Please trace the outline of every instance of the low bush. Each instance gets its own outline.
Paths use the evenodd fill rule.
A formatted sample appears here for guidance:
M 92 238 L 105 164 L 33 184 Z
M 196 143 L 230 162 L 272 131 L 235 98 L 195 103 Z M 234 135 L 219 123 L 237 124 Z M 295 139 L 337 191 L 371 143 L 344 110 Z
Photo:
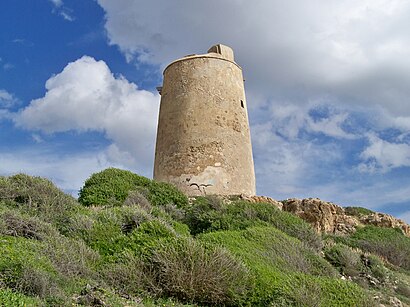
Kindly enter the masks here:
M 51 225 L 44 222 L 40 220 L 36 217 L 31 217 L 27 215 L 20 213 L 16 210 L 7 209 L 3 211 L 0 211 L 0 234 L 12 236 L 17 237 L 23 237 L 28 239 L 43 240 L 47 239 L 50 236 L 54 235 L 58 233 Z
M 10 289 L 1 289 L 0 287 L 0 306 L 26 307 L 27 306 L 42 306 L 43 304 L 39 299 L 26 296 L 20 293 L 13 291 Z
M 98 205 L 105 205 L 109 204 L 114 205 L 119 205 L 123 203 L 127 197 L 130 191 L 134 190 L 137 186 L 149 186 L 150 180 L 144 177 L 135 174 L 129 171 L 113 168 L 109 168 L 100 172 L 92 174 L 91 177 L 86 180 L 84 186 L 80 189 L 78 201 L 85 206 Z
M 152 250 L 156 245 L 158 241 L 177 236 L 178 233 L 182 234 L 187 232 L 187 227 L 177 222 L 173 221 L 164 220 L 160 217 L 156 217 L 152 214 L 148 213 L 139 207 L 133 206 L 126 206 L 122 207 L 112 207 L 98 208 L 98 210 L 88 209 L 87 214 L 81 213 L 70 218 L 70 226 L 68 227 L 67 236 L 77 240 L 82 239 L 86 244 L 105 258 L 117 258 L 127 251 L 131 251 L 136 254 L 149 256 Z M 174 224 L 178 232 L 174 230 Z
M 105 281 L 112 287 L 124 295 L 136 295 L 147 294 L 149 289 L 152 293 L 157 293 L 161 290 L 155 287 L 155 278 L 153 273 L 148 268 L 142 259 L 133 253 L 127 251 L 123 253 L 120 261 L 106 263 L 101 269 L 100 273 Z
M 75 240 L 61 236 L 55 236 L 47 239 L 46 243 L 42 249 L 41 254 L 48 258 L 57 272 L 66 277 L 71 278 L 83 277 L 84 278 L 95 277 L 94 269 L 100 258 L 98 254 L 89 247 L 81 240 Z
M 141 205 L 146 206 L 147 204 L 141 197 L 141 195 L 148 200 L 153 206 L 173 204 L 179 207 L 183 207 L 187 205 L 188 201 L 187 197 L 175 187 L 169 184 L 153 181 L 147 178 L 140 176 L 129 171 L 113 168 L 109 168 L 98 173 L 93 174 L 85 183 L 79 193 L 79 202 L 85 206 L 90 206 L 94 205 L 98 206 L 111 205 L 118 206 L 126 202 L 127 206 L 134 201 L 142 201 Z
M 290 235 L 297 238 L 315 250 L 320 250 L 322 246 L 321 238 L 308 223 L 290 213 L 282 211 L 270 204 L 264 203 L 252 203 L 240 200 L 233 201 L 229 203 L 223 202 L 214 197 L 199 197 L 187 208 L 184 222 L 191 228 L 191 233 L 195 235 L 200 233 L 221 230 L 241 230 L 249 227 L 262 226 L 273 226 Z
M 345 207 L 345 213 L 348 215 L 359 217 L 363 216 L 364 215 L 368 215 L 373 213 L 375 212 L 371 210 L 366 208 L 360 207 Z
M 64 298 L 64 295 L 60 288 L 63 282 L 62 277 L 57 273 L 52 264 L 47 258 L 38 252 L 44 247 L 44 244 L 39 242 L 22 238 L 4 237 L 0 236 L 2 244 L 2 254 L 0 258 L 0 280 L 4 287 L 21 293 L 30 296 L 37 296 L 44 299 L 51 300 L 60 300 Z
M 362 262 L 360 254 L 349 247 L 345 245 L 341 244 L 335 244 L 334 246 L 328 247 L 324 249 L 325 257 L 331 264 L 339 270 L 341 274 L 352 277 L 357 277 L 361 273 L 365 271 L 365 267 Z
M 171 296 L 183 301 L 194 302 L 203 304 L 220 305 L 231 305 L 244 297 L 250 286 L 247 269 L 242 263 L 234 258 L 227 250 L 217 247 L 207 245 L 189 238 L 175 238 L 158 246 L 153 255 L 151 264 L 156 275 L 156 289 L 161 289 L 164 295 Z
M 55 225 L 59 228 L 65 223 L 67 215 L 69 215 L 78 205 L 75 199 L 59 190 L 52 182 L 46 179 L 38 177 L 34 177 L 23 174 L 19 174 L 9 177 L 0 177 L 0 201 L 5 201 L 12 205 L 19 207 L 27 213 L 31 215 L 34 215 L 43 220 L 51 223 Z
M 152 181 L 148 188 L 149 193 L 148 195 L 148 199 L 152 205 L 156 206 L 169 205 L 174 205 L 178 207 L 182 208 L 186 207 L 188 203 L 188 197 L 171 184 L 160 182 Z
M 198 238 L 202 241 L 220 245 L 228 249 L 235 255 L 244 261 L 250 270 L 253 281 L 253 288 L 248 294 L 246 304 L 261 306 L 265 306 L 281 302 L 284 304 L 279 306 L 288 306 L 295 305 L 301 299 L 296 297 L 298 293 L 303 293 L 304 289 L 313 287 L 312 283 L 317 283 L 323 278 L 332 280 L 337 274 L 330 264 L 320 257 L 309 248 L 304 245 L 298 240 L 289 236 L 273 227 L 253 227 L 245 230 L 237 231 L 220 231 L 201 234 Z M 309 292 L 307 294 L 313 302 L 317 294 Z M 297 285 L 295 283 L 296 277 L 302 281 Z M 326 293 L 324 293 L 322 298 L 326 297 Z
M 400 229 L 384 228 L 369 225 L 359 229 L 349 238 L 348 243 L 349 245 L 361 248 L 365 251 L 376 254 L 384 258 L 393 264 L 407 270 L 410 270 L 410 239 L 404 235 Z

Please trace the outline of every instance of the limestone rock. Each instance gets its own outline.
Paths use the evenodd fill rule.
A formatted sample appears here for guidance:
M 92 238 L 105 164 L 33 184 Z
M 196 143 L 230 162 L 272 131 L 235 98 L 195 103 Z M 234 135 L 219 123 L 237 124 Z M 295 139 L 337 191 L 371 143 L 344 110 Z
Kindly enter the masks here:
M 263 196 L 251 196 L 241 195 L 241 199 L 248 201 L 252 203 L 268 203 L 273 205 L 279 209 L 280 210 L 282 210 L 283 204 L 280 202 L 269 197 Z
M 392 216 L 387 214 L 381 213 L 371 213 L 373 214 L 365 215 L 360 217 L 359 220 L 362 224 L 368 225 L 372 225 L 380 227 L 397 228 L 401 229 L 406 236 L 410 237 L 410 226 L 403 221 Z
M 394 228 L 400 228 L 406 236 L 410 237 L 410 226 L 403 221 L 387 214 L 381 213 L 373 213 L 366 215 L 354 216 L 346 214 L 345 209 L 338 205 L 315 198 L 301 199 L 292 198 L 282 201 L 283 205 L 283 210 L 293 213 L 311 224 L 316 231 L 320 232 L 338 234 L 346 234 L 353 233 L 358 225 L 374 225 L 379 227 Z
M 302 200 L 293 198 L 283 201 L 283 210 L 293 213 L 311 224 L 317 232 L 321 232 L 339 234 L 345 234 L 354 232 L 359 223 L 356 218 L 345 214 L 344 209 L 338 205 L 315 198 L 303 199 Z

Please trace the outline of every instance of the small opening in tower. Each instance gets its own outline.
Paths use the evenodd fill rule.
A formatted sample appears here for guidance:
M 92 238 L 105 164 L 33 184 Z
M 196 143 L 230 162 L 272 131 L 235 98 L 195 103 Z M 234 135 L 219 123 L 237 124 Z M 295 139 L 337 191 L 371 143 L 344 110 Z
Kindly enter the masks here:
M 244 103 L 242 99 L 241 102 L 241 107 L 244 108 Z

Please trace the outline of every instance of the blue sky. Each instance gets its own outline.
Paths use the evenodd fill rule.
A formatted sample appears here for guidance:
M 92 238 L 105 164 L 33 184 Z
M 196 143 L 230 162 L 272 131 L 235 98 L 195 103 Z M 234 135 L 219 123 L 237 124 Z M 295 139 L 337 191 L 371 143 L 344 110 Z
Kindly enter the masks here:
M 155 87 L 162 83 L 162 70 L 169 62 L 186 54 L 203 53 L 216 43 L 223 43 L 234 48 L 236 61 L 242 66 L 244 72 L 257 180 L 257 193 L 278 199 L 316 197 L 346 206 L 357 205 L 396 215 L 410 223 L 410 2 L 403 0 L 327 0 L 295 1 L 262 0 L 255 2 L 240 0 L 175 1 L 157 0 L 2 0 L 0 4 L 0 175 L 9 175 L 19 172 L 48 177 L 64 190 L 75 195 L 90 174 L 110 166 L 125 168 L 151 178 L 159 100 Z

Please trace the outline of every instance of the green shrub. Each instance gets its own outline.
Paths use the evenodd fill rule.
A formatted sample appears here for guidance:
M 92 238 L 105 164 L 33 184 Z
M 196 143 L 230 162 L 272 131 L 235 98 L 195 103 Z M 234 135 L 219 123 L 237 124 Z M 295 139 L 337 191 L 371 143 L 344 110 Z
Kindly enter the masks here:
M 400 229 L 384 228 L 369 225 L 359 229 L 349 238 L 349 245 L 355 246 L 367 251 L 378 255 L 386 259 L 391 263 L 410 271 L 410 239 L 404 235 Z
M 94 174 L 87 180 L 79 193 L 79 202 L 86 206 L 96 205 L 100 206 L 107 205 L 114 205 L 119 206 L 125 202 L 128 205 L 136 201 L 142 201 L 138 205 L 147 206 L 146 201 L 141 198 L 141 195 L 149 201 L 153 206 L 172 204 L 181 207 L 186 206 L 188 202 L 187 197 L 175 187 L 169 184 L 165 183 L 156 182 L 128 171 L 114 168 L 110 168 Z
M 28 296 L 37 296 L 46 299 L 62 299 L 64 295 L 60 288 L 63 281 L 49 260 L 38 252 L 44 247 L 44 244 L 37 241 L 29 240 L 22 238 L 4 237 L 0 236 L 2 247 L 2 254 L 0 258 L 0 283 L 5 287 Z
M 173 229 L 173 225 L 177 225 L 178 231 L 182 232 L 187 231 L 185 227 L 176 222 L 166 221 L 155 217 L 141 208 L 132 206 L 124 207 L 112 207 L 98 208 L 98 210 L 88 209 L 87 214 L 78 214 L 71 217 L 67 233 L 70 238 L 84 240 L 85 243 L 104 257 L 112 257 L 116 258 L 121 257 L 121 254 L 130 249 L 134 254 L 141 254 L 149 256 L 152 249 L 157 243 L 158 240 L 166 239 L 176 236 L 177 232 Z
M 355 277 L 359 276 L 359 274 L 365 271 L 365 267 L 363 264 L 359 253 L 354 251 L 349 247 L 345 245 L 341 244 L 336 244 L 332 246 L 324 249 L 325 257 L 331 264 L 339 270 L 341 274 L 348 276 Z
M 198 238 L 203 241 L 221 245 L 229 250 L 235 255 L 243 260 L 251 271 L 254 285 L 246 300 L 246 304 L 265 306 L 280 302 L 285 306 L 295 305 L 297 300 L 295 292 L 302 293 L 304 288 L 312 288 L 310 280 L 316 276 L 321 280 L 320 278 L 327 278 L 336 276 L 336 273 L 332 267 L 309 248 L 304 245 L 298 240 L 289 236 L 275 228 L 271 227 L 257 227 L 239 231 L 220 231 L 201 234 Z M 302 282 L 298 285 L 298 289 L 294 283 L 295 278 L 302 278 Z M 315 300 L 316 293 L 309 293 L 306 295 L 311 295 L 311 301 Z
M 230 203 L 224 203 L 212 197 L 199 197 L 187 208 L 184 222 L 191 228 L 191 233 L 195 235 L 204 232 L 220 230 L 239 230 L 257 226 L 266 226 L 271 225 L 292 236 L 297 238 L 309 246 L 316 250 L 320 250 L 322 246 L 322 242 L 320 237 L 308 223 L 290 213 L 282 211 L 270 204 L 264 203 L 252 203 L 245 201 L 237 200 Z
M 149 290 L 154 293 L 157 293 L 161 290 L 156 288 L 155 278 L 154 274 L 148 267 L 140 257 L 131 252 L 125 251 L 122 255 L 121 260 L 116 262 L 110 262 L 103 266 L 101 270 L 101 274 L 106 282 L 111 286 L 124 295 L 144 295 L 146 296 Z
M 19 174 L 9 177 L 0 177 L 0 201 L 5 201 L 20 208 L 30 215 L 34 215 L 43 220 L 51 223 L 60 228 L 65 223 L 67 215 L 74 210 L 75 210 L 78 204 L 74 198 L 65 194 L 61 191 L 50 181 L 46 179 L 38 177 L 34 177 L 23 174 Z
M 219 247 L 207 246 L 202 243 L 189 238 L 176 238 L 158 246 L 152 257 L 152 268 L 156 275 L 156 289 L 160 289 L 165 295 L 171 296 L 183 301 L 205 304 L 218 305 L 234 304 L 238 300 L 245 296 L 250 284 L 246 267 L 240 262 L 231 256 L 229 252 Z
M 0 212 L 0 234 L 18 237 L 23 237 L 28 239 L 43 240 L 47 239 L 50 236 L 56 235 L 58 231 L 50 225 L 40 220 L 36 217 L 31 217 L 25 214 L 24 215 L 15 210 L 6 209 L 6 210 Z
M 129 171 L 112 168 L 107 169 L 94 174 L 86 180 L 84 186 L 80 189 L 78 201 L 85 206 L 98 205 L 105 205 L 110 204 L 115 205 L 119 205 L 123 203 L 131 190 L 135 190 L 136 187 L 140 186 L 144 187 L 150 185 L 150 180 L 144 177 L 135 174 Z
M 366 208 L 360 207 L 345 207 L 345 213 L 348 215 L 359 217 L 363 216 L 364 215 L 368 215 L 373 213 L 375 212 L 371 210 Z
M 26 296 L 20 293 L 12 291 L 13 290 L 7 289 L 1 289 L 0 287 L 0 306 L 26 307 L 27 306 L 43 306 L 43 304 L 39 299 Z
M 178 207 L 182 208 L 187 206 L 188 202 L 188 197 L 177 189 L 177 188 L 170 184 L 161 182 L 152 181 L 148 188 L 149 193 L 148 198 L 152 205 L 156 206 L 173 204 Z
M 51 262 L 56 270 L 62 275 L 70 278 L 83 277 L 83 278 L 95 276 L 93 269 L 99 260 L 99 254 L 94 251 L 81 240 L 75 240 L 61 236 L 55 236 L 47 239 L 45 246 L 41 249 L 41 254 L 47 257 Z
M 9 210 L 0 211 L 0 218 L 3 222 L 3 226 L 0 226 L 0 234 L 5 235 L 29 239 L 42 241 L 42 246 L 38 253 L 48 258 L 53 264 L 56 270 L 67 276 L 86 276 L 91 272 L 88 266 L 97 261 L 98 255 L 88 247 L 85 244 L 82 240 L 73 240 L 61 235 L 57 230 L 49 224 L 42 221 L 35 217 L 30 217 L 20 213 L 16 210 Z

